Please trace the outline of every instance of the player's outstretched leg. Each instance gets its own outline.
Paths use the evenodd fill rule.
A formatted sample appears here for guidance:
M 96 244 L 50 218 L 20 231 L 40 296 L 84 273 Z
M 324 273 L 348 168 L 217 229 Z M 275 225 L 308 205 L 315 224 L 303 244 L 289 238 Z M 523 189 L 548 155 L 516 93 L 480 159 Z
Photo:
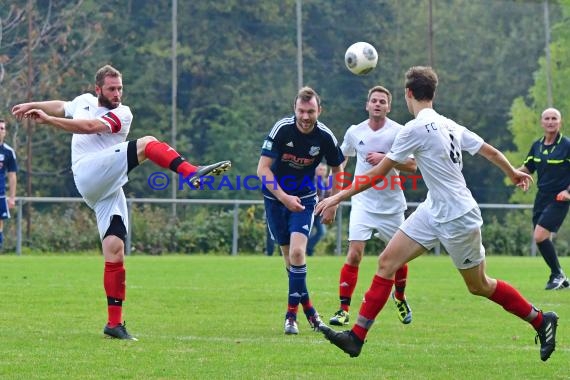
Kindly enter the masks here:
M 189 182 L 197 189 L 200 185 L 200 178 L 209 175 L 218 175 L 228 170 L 231 166 L 231 161 L 222 161 L 212 164 L 201 166 L 194 166 L 184 159 L 176 150 L 166 143 L 157 140 L 152 136 L 146 136 L 136 140 L 137 156 L 140 163 L 143 159 L 148 159 L 163 168 L 169 169 L 184 176 L 184 178 L 189 178 Z
M 558 315 L 554 312 L 547 312 L 543 314 L 543 320 L 541 325 L 537 330 L 537 334 L 535 338 L 535 343 L 539 343 L 537 342 L 540 341 L 540 356 L 542 361 L 548 360 L 552 353 L 555 351 L 556 335 L 558 320 Z
M 335 331 L 329 327 L 324 324 L 319 325 L 319 330 L 324 334 L 325 338 L 348 354 L 352 357 L 358 357 L 362 349 L 364 342 L 354 335 L 354 333 L 350 330 L 339 332 Z

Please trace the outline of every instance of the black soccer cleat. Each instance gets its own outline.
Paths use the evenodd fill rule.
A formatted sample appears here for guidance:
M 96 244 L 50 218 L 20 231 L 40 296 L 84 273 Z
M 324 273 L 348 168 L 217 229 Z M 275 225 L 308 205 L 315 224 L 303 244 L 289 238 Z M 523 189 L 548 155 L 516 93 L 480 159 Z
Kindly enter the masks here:
M 540 356 L 542 361 L 548 360 L 551 355 L 555 350 L 556 340 L 556 333 L 558 321 L 558 315 L 554 312 L 547 312 L 543 314 L 543 320 L 541 325 L 537 331 L 537 334 L 535 338 L 535 345 L 540 341 Z
M 231 161 L 226 160 L 212 164 L 203 166 L 198 166 L 198 171 L 190 177 L 189 182 L 196 188 L 200 188 L 200 179 L 205 176 L 212 175 L 218 175 L 223 173 L 231 168 Z
M 319 330 L 324 334 L 325 338 L 348 354 L 352 357 L 358 357 L 362 349 L 364 342 L 354 335 L 354 333 L 350 330 L 339 332 L 336 331 L 324 324 L 319 325 Z
M 105 336 L 110 338 L 117 339 L 127 340 L 138 341 L 138 339 L 130 335 L 127 331 L 125 326 L 125 322 L 122 323 L 112 328 L 107 324 L 104 328 L 104 332 Z

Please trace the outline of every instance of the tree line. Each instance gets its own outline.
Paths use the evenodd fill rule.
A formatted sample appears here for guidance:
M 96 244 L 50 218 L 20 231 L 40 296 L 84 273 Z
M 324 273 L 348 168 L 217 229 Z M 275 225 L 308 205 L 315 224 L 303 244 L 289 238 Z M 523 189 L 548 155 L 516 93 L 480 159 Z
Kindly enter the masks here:
M 441 78 L 435 108 L 473 130 L 500 149 L 510 150 L 514 165 L 519 165 L 531 141 L 539 137 L 538 116 L 546 101 L 546 73 L 551 71 L 555 104 L 565 115 L 570 108 L 568 92 L 569 0 L 549 1 L 552 64 L 547 67 L 545 57 L 544 1 L 451 0 L 433 3 L 430 20 L 427 0 L 390 1 L 307 0 L 302 2 L 302 40 L 303 84 L 314 87 L 322 96 L 324 111 L 321 118 L 341 140 L 347 127 L 365 119 L 366 92 L 372 86 L 380 83 L 391 90 L 394 98 L 390 117 L 404 124 L 410 117 L 403 101 L 403 75 L 408 66 L 433 64 Z M 0 0 L 0 115 L 9 120 L 9 143 L 16 147 L 21 171 L 19 196 L 77 196 L 70 170 L 70 136 L 45 126 L 19 124 L 8 115 L 11 105 L 27 100 L 70 99 L 85 91 L 92 91 L 94 72 L 108 62 L 123 72 L 124 102 L 134 111 L 131 139 L 150 134 L 170 142 L 172 137 L 172 0 L 105 1 L 85 0 Z M 176 52 L 176 148 L 192 162 L 200 164 L 229 158 L 235 163 L 230 175 L 245 177 L 255 173 L 261 142 L 276 120 L 292 112 L 292 101 L 298 87 L 296 0 L 206 1 L 178 1 Z M 464 171 L 470 188 L 480 203 L 501 203 L 510 201 L 514 190 L 506 184 L 502 175 L 477 159 L 466 159 Z M 355 41 L 368 41 L 377 48 L 380 58 L 378 67 L 366 76 L 354 76 L 344 68 L 344 50 Z M 171 192 L 152 191 L 145 180 L 156 168 L 148 164 L 133 172 L 126 190 L 129 197 L 171 197 Z M 248 191 L 180 192 L 177 197 L 258 198 L 260 193 Z M 407 193 L 409 201 L 422 200 L 426 192 L 421 188 Z M 23 183 L 31 182 L 29 195 Z M 512 200 L 528 201 L 528 196 Z

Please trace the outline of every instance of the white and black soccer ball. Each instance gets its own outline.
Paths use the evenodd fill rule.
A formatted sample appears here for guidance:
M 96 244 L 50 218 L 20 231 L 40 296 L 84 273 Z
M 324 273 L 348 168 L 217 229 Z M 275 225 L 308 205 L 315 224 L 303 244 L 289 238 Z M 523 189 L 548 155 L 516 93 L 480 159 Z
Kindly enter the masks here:
M 374 46 L 366 42 L 356 42 L 347 49 L 345 55 L 345 66 L 354 74 L 359 75 L 363 75 L 368 73 L 376 67 L 378 60 L 378 54 Z

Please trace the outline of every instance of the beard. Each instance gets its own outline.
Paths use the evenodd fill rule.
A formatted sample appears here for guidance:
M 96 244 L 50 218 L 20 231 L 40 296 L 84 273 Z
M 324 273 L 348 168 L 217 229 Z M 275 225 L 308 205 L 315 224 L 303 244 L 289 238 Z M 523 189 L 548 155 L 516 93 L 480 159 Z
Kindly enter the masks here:
M 98 101 L 100 105 L 109 109 L 113 109 L 117 108 L 120 103 L 120 102 L 115 103 L 113 102 L 108 98 L 101 94 L 98 97 Z

